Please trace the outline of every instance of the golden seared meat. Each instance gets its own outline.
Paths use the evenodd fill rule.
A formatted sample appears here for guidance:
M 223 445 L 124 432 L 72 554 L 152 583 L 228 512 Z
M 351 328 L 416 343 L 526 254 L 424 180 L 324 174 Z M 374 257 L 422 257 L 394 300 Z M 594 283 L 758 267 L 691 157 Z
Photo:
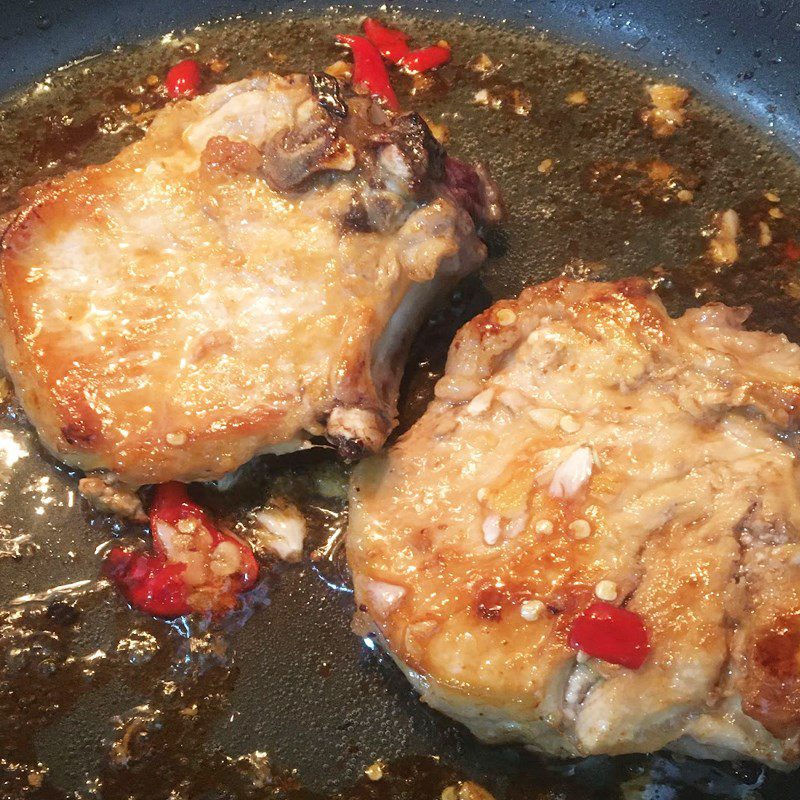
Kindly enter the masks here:
M 800 400 L 800 348 L 780 336 L 741 329 L 747 310 L 709 304 L 672 320 L 644 280 L 589 284 L 559 280 L 524 290 L 517 300 L 499 302 L 462 328 L 451 347 L 447 367 L 428 411 L 388 454 L 362 462 L 354 476 L 348 550 L 359 609 L 427 702 L 469 726 L 482 740 L 520 743 L 560 756 L 672 749 L 712 758 L 752 757 L 781 768 L 800 762 L 800 506 L 795 428 Z
M 394 424 L 396 395 L 405 345 L 430 300 L 483 260 L 485 252 L 474 223 L 499 216 L 495 190 L 482 171 L 447 157 L 418 115 L 386 113 L 366 97 L 345 97 L 335 79 L 321 75 L 260 76 L 224 86 L 194 101 L 181 101 L 159 113 L 144 138 L 107 164 L 87 168 L 33 189 L 2 239 L 2 348 L 18 396 L 46 446 L 59 458 L 82 469 L 110 469 L 129 484 L 217 478 L 259 453 L 294 450 L 312 436 L 325 435 L 350 456 L 379 447 Z

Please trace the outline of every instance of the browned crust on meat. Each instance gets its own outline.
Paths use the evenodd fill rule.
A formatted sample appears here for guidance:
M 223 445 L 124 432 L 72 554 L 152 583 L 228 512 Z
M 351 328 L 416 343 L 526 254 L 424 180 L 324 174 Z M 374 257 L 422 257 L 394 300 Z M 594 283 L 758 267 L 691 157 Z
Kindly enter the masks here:
M 778 738 L 786 738 L 797 733 L 800 728 L 800 608 L 769 620 L 749 637 L 746 652 L 749 667 L 742 684 L 742 708 L 745 713 L 762 723 L 767 730 Z

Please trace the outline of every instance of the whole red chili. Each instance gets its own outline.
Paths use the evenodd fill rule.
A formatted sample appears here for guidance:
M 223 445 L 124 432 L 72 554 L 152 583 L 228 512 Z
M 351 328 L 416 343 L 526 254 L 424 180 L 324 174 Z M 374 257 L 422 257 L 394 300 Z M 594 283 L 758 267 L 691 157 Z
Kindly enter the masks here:
M 104 574 L 115 584 L 129 603 L 140 611 L 164 617 L 173 617 L 197 611 L 210 611 L 221 613 L 235 607 L 238 594 L 252 587 L 257 579 L 258 565 L 250 546 L 232 533 L 220 528 L 206 511 L 189 498 L 186 484 L 170 482 L 156 487 L 150 513 L 150 525 L 154 551 L 150 553 L 116 547 L 109 552 L 103 567 Z M 210 567 L 219 546 L 224 545 L 235 545 L 238 553 L 238 562 L 235 571 L 220 577 Z M 197 558 L 206 560 L 204 581 L 198 586 Z M 195 567 L 190 581 L 187 573 L 190 561 Z M 195 594 L 199 590 L 202 596 L 199 603 Z M 182 526 L 184 520 L 191 524 Z
M 349 46 L 352 52 L 354 65 L 353 72 L 353 85 L 363 84 L 373 96 L 381 97 L 390 109 L 399 110 L 400 106 L 390 82 L 387 70 L 379 51 L 369 40 L 361 36 L 338 34 L 336 38 L 337 42 Z
M 408 44 L 409 36 L 398 29 L 385 26 L 376 20 L 368 17 L 363 24 L 363 29 L 366 37 L 379 51 L 382 56 L 394 64 L 398 64 L 402 58 L 410 52 Z
M 569 646 L 583 651 L 593 657 L 633 669 L 637 669 L 642 666 L 650 650 L 648 633 L 640 616 L 634 612 L 606 603 L 599 602 L 591 605 L 574 620 L 569 637 Z
M 173 98 L 183 97 L 190 98 L 196 96 L 199 92 L 202 80 L 199 63 L 192 59 L 186 59 L 176 64 L 168 71 L 165 82 L 168 95 Z
M 411 51 L 406 54 L 398 63 L 406 71 L 412 73 L 421 73 L 441 66 L 449 62 L 451 58 L 451 51 L 449 47 L 445 47 L 441 45 L 433 45 L 428 47 Z

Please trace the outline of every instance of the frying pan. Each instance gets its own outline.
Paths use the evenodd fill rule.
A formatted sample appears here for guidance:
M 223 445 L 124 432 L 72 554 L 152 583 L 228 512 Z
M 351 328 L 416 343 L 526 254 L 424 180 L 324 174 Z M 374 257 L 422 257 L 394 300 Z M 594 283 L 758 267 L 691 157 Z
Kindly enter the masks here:
M 800 776 L 772 774 L 750 764 L 712 765 L 654 756 L 549 764 L 514 748 L 489 748 L 417 701 L 400 675 L 369 640 L 362 642 L 348 632 L 351 604 L 340 562 L 276 569 L 246 610 L 226 621 L 224 630 L 139 619 L 134 629 L 113 603 L 98 600 L 96 545 L 106 537 L 131 533 L 97 514 L 75 522 L 74 476 L 38 453 L 34 435 L 22 425 L 11 444 L 0 431 L 0 462 L 16 467 L 12 482 L 2 490 L 3 528 L 0 544 L 19 558 L 0 558 L 0 654 L 8 702 L 0 723 L 0 797 L 219 798 L 319 796 L 435 798 L 453 782 L 471 778 L 490 788 L 498 798 L 620 798 L 648 774 L 652 781 L 649 800 L 706 796 L 744 797 L 751 788 L 767 799 L 800 798 Z M 392 7 L 435 16 L 459 15 L 544 31 L 647 69 L 671 74 L 800 155 L 800 11 L 792 0 L 632 2 L 463 2 L 397 3 Z M 0 93 L 25 84 L 70 61 L 209 20 L 283 10 L 289 4 L 176 0 L 172 3 L 35 0 L 0 0 Z M 495 237 L 487 282 L 493 293 L 511 292 L 533 276 L 523 258 L 505 258 L 506 241 Z M 335 499 L 312 510 L 312 524 L 328 531 L 332 550 L 341 530 Z M 258 462 L 244 481 L 244 496 L 259 497 L 274 478 L 275 465 Z M 324 453 L 298 456 L 282 462 L 288 472 L 321 474 L 330 466 Z M 472 283 L 456 298 L 461 316 L 468 316 L 489 300 L 481 284 Z M 797 335 L 797 320 L 763 303 L 761 323 Z M 384 779 L 373 783 L 362 772 L 377 758 L 386 762 Z M 451 329 L 434 327 L 439 356 Z M 306 13 L 327 4 L 305 1 L 297 10 Z M 428 335 L 411 356 L 422 363 Z M 26 538 L 14 541 L 15 529 L 26 531 Z

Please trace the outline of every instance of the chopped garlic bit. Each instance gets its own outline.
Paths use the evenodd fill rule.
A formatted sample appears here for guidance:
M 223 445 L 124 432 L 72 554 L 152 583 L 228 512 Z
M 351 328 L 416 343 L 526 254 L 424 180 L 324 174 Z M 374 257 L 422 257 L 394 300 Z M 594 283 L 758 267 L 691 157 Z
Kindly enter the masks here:
M 212 73 L 216 74 L 220 74 L 227 70 L 230 63 L 218 57 L 214 57 L 208 62 L 208 66 Z
M 372 781 L 378 781 L 382 779 L 384 775 L 383 765 L 380 761 L 376 761 L 365 769 L 365 775 Z
M 584 105 L 588 103 L 588 97 L 584 91 L 579 90 L 569 93 L 566 97 L 566 102 L 571 105 L 579 106 Z
M 769 216 L 775 219 L 781 219 L 785 216 L 783 212 L 780 208 L 776 207 L 769 208 Z
M 450 138 L 450 132 L 449 127 L 445 124 L 440 122 L 436 122 L 426 117 L 424 117 L 426 123 L 434 138 L 441 144 L 447 144 Z
M 759 228 L 759 245 L 762 247 L 768 247 L 772 242 L 772 234 L 769 225 L 763 221 L 758 222 Z
M 729 265 L 734 263 L 738 260 L 739 252 L 737 241 L 740 231 L 740 225 L 738 213 L 732 209 L 727 210 L 715 216 L 714 222 L 717 232 L 710 241 L 707 252 L 712 261 L 719 265 Z
M 494 800 L 493 795 L 480 785 L 471 781 L 465 781 L 459 784 L 448 786 L 442 792 L 440 796 L 440 800 Z
M 690 190 L 686 189 L 682 189 L 677 192 L 676 196 L 679 201 L 686 203 L 692 202 L 694 198 L 694 193 Z
M 780 196 L 773 191 L 768 191 L 763 195 L 769 202 L 776 203 L 780 203 Z
M 575 539 L 585 539 L 589 537 L 591 533 L 591 527 L 588 521 L 584 519 L 577 519 L 568 526 L 570 531 Z
M 352 65 L 346 61 L 342 60 L 334 62 L 325 68 L 324 72 L 336 78 L 345 79 L 350 79 L 352 75 Z
M 513 112 L 520 116 L 529 116 L 532 109 L 532 101 L 530 96 L 525 92 L 520 89 L 514 89 L 511 93 L 511 104 Z
M 102 512 L 110 513 L 124 519 L 128 519 L 138 522 L 145 522 L 148 518 L 144 511 L 140 498 L 135 490 L 120 482 L 113 476 L 109 474 L 91 475 L 79 480 L 78 488 L 82 496 L 96 509 Z
M 283 501 L 273 501 L 272 504 L 255 513 L 254 518 L 255 524 L 252 530 L 253 537 L 256 542 L 282 559 L 289 562 L 297 561 L 301 558 L 306 534 L 306 520 L 299 510 L 295 506 Z
M 540 535 L 548 535 L 552 533 L 554 529 L 554 525 L 550 520 L 546 519 L 540 519 L 535 526 L 535 532 Z
M 564 498 L 572 498 L 585 486 L 592 474 L 593 462 L 592 448 L 584 446 L 578 448 L 556 469 L 549 487 L 550 496 Z
M 595 587 L 595 595 L 601 600 L 610 602 L 616 600 L 618 593 L 618 588 L 616 583 L 610 580 L 600 580 Z
M 538 600 L 526 600 L 521 604 L 520 611 L 521 617 L 527 621 L 534 621 L 541 617 L 545 609 L 545 604 Z
M 169 445 L 178 447 L 186 444 L 187 438 L 186 434 L 183 432 L 179 432 L 175 433 L 171 432 L 166 434 L 166 440 Z
M 495 72 L 499 67 L 484 51 L 467 63 L 467 68 L 474 72 L 485 75 Z
M 532 109 L 532 100 L 528 93 L 519 88 L 508 89 L 501 86 L 494 86 L 491 92 L 485 88 L 478 90 L 473 96 L 472 102 L 476 105 L 489 107 L 496 110 L 505 107 L 520 116 L 529 116 Z
M 684 125 L 686 112 L 683 107 L 688 99 L 690 93 L 681 87 L 665 84 L 654 84 L 647 89 L 650 96 L 651 108 L 646 110 L 642 114 L 642 121 L 648 125 L 656 138 L 662 138 L 672 136 L 678 128 Z
M 537 171 L 541 174 L 549 174 L 552 170 L 554 163 L 553 159 L 549 158 L 545 158 L 539 163 L 537 167 Z

